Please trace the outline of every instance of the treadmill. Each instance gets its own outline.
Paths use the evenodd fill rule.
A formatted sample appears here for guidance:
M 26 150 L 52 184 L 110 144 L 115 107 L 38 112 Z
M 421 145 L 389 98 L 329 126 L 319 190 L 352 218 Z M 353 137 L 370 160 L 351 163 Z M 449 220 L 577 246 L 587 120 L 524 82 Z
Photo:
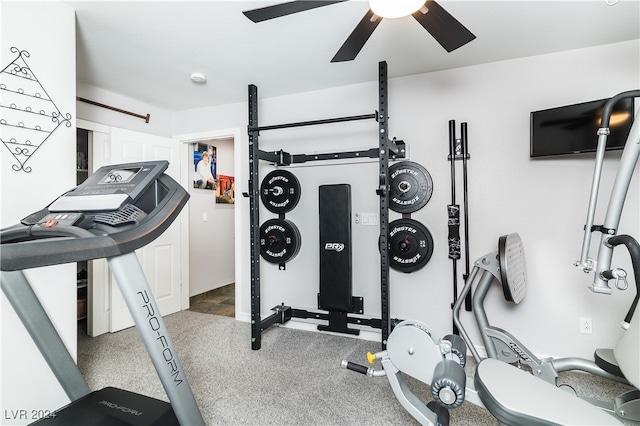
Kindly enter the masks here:
M 98 425 L 204 425 L 203 419 L 170 337 L 135 252 L 161 235 L 176 218 L 189 199 L 189 194 L 174 180 L 163 172 L 169 167 L 168 161 L 152 161 L 103 166 L 76 188 L 62 195 L 47 207 L 23 219 L 19 224 L 0 230 L 1 288 L 49 366 L 72 402 L 47 418 L 41 419 L 35 423 L 50 425 L 87 424 Z M 80 372 L 23 273 L 24 269 L 89 260 L 106 258 L 148 353 L 171 403 L 111 387 L 92 392 Z

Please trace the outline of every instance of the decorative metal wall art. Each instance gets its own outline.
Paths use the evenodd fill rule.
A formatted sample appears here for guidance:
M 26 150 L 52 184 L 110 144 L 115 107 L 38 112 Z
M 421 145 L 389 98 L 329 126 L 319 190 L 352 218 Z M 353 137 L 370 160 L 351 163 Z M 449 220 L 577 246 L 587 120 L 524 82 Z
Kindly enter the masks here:
M 29 52 L 11 46 L 10 51 L 17 55 L 13 61 L 3 68 L 0 74 L 0 105 L 2 113 L 0 119 L 0 139 L 15 159 L 16 163 L 11 166 L 14 171 L 32 172 L 32 168 L 26 163 L 60 126 L 71 127 L 71 115 L 62 113 L 51 98 L 26 61 L 30 56 Z

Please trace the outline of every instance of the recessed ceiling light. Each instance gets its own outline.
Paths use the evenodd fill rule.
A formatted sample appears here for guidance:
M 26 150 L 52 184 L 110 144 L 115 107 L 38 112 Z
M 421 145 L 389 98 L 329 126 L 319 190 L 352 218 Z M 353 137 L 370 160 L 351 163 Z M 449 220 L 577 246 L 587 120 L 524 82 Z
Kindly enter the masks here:
M 196 83 L 204 83 L 206 82 L 206 78 L 205 74 L 197 72 L 195 72 L 190 75 L 191 80 Z

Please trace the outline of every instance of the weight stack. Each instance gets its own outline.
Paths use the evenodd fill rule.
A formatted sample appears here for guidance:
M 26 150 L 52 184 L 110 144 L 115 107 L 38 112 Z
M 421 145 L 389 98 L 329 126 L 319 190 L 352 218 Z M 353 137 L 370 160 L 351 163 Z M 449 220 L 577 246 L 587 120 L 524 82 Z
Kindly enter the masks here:
M 329 325 L 319 325 L 317 329 L 352 334 L 359 334 L 359 330 L 351 329 L 347 327 L 348 318 L 347 314 L 353 311 L 352 267 L 351 216 L 351 189 L 349 184 L 337 184 L 333 185 L 320 185 L 319 190 L 319 226 L 320 264 L 318 304 L 319 309 L 329 311 Z

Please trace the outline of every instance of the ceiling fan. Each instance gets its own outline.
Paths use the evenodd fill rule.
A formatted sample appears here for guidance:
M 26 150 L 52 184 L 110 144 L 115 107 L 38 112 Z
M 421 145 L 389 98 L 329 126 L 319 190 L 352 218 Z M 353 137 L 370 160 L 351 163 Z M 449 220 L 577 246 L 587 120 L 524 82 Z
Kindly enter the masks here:
M 436 40 L 448 53 L 477 38 L 469 30 L 437 3 L 433 0 L 369 0 L 370 8 L 332 59 L 331 62 L 351 61 L 356 57 L 375 29 L 384 17 L 394 18 L 412 15 Z M 297 0 L 246 11 L 242 13 L 253 22 L 260 22 L 345 1 L 348 0 Z M 397 11 L 386 8 L 400 5 L 409 8 L 404 11 Z

